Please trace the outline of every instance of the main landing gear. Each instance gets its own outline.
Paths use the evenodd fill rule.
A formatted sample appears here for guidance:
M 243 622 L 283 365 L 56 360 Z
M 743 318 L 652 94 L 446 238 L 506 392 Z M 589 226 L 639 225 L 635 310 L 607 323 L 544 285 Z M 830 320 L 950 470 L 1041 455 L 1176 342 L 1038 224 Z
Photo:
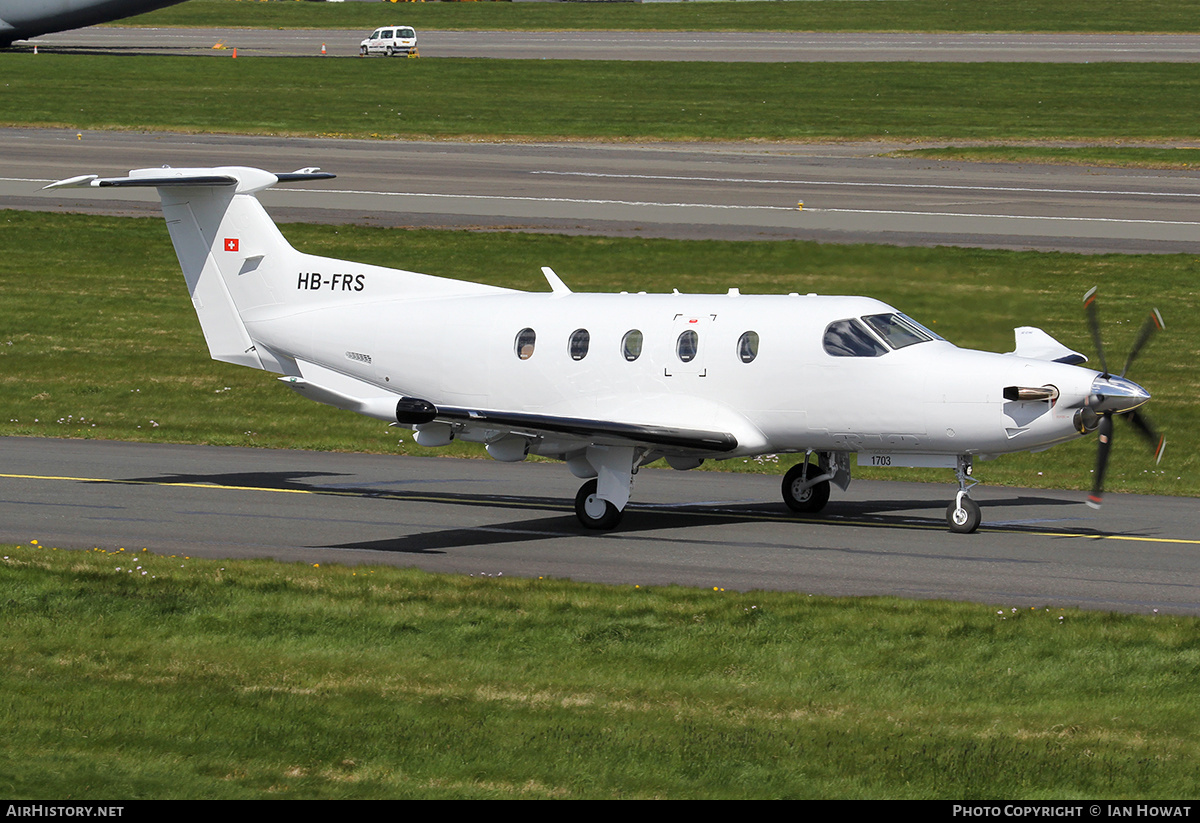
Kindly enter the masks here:
M 782 483 L 782 493 L 783 499 L 788 508 L 797 513 L 814 513 L 823 509 L 828 502 L 830 495 L 830 483 L 831 473 L 821 471 L 821 467 L 816 463 L 810 463 L 807 458 L 794 466 L 786 473 Z
M 568 466 L 577 477 L 588 478 L 580 488 L 575 499 L 575 511 L 578 519 L 585 528 L 596 530 L 606 530 L 614 528 L 622 519 L 623 511 L 629 499 L 633 477 L 646 454 L 631 447 L 592 445 L 586 451 L 567 460 Z
M 619 509 L 612 503 L 599 497 L 597 493 L 598 489 L 598 482 L 595 478 L 584 483 L 580 488 L 575 499 L 575 509 L 577 517 L 582 525 L 589 529 L 602 530 L 612 529 L 618 525 L 623 515 L 623 511 Z

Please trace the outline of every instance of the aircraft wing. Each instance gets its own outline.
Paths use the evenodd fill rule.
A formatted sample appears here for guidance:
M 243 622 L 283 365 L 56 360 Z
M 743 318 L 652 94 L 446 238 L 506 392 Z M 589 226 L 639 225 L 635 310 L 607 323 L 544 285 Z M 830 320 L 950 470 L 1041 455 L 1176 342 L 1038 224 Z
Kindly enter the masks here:
M 479 428 L 503 430 L 514 434 L 536 436 L 546 434 L 565 436 L 591 443 L 615 445 L 648 445 L 675 452 L 723 453 L 735 450 L 739 443 L 733 433 L 657 425 L 648 425 L 606 420 L 505 411 L 480 410 L 457 407 L 437 407 L 435 420 L 461 424 Z
M 709 455 L 730 453 L 739 447 L 739 436 L 727 431 L 709 430 L 658 423 L 640 423 L 575 416 L 437 405 L 422 399 L 380 393 L 371 385 L 299 359 L 302 376 L 286 376 L 278 379 L 291 389 L 313 401 L 408 426 L 443 423 L 452 427 L 465 439 L 489 441 L 496 435 L 511 434 L 536 439 L 570 440 L 585 444 L 624 446 L 647 446 L 674 455 Z M 632 419 L 655 419 L 652 414 L 641 414 L 626 404 L 613 404 Z M 692 414 L 685 419 L 714 419 L 712 409 L 706 415 Z

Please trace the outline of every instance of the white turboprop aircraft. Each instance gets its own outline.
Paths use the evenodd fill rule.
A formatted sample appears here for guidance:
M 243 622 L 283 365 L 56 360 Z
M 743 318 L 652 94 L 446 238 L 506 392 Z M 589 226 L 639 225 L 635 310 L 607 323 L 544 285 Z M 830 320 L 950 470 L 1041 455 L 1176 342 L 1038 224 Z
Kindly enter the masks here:
M 550 268 L 542 268 L 552 291 L 532 293 L 309 255 L 290 247 L 254 195 L 276 183 L 333 178 L 313 168 L 279 174 L 246 167 L 138 169 L 123 178 L 75 177 L 46 187 L 155 187 L 212 358 L 281 374 L 279 379 L 303 397 L 414 429 L 417 443 L 435 447 L 458 439 L 481 442 L 497 461 L 521 461 L 530 453 L 563 460 L 584 483 L 575 499 L 576 514 L 584 526 L 603 530 L 619 523 L 638 467 L 660 458 L 681 471 L 706 460 L 776 453 L 806 454 L 783 480 L 783 501 L 796 512 L 818 512 L 828 500 L 831 483 L 847 488 L 853 452 L 861 465 L 955 468 L 960 489 L 946 511 L 951 531 L 972 532 L 980 523 L 980 508 L 969 496 L 973 459 L 1020 451 L 1040 451 L 1099 429 L 1100 447 L 1091 504 L 1099 505 L 1115 414 L 1128 417 L 1161 455 L 1163 443 L 1138 410 L 1150 393 L 1104 366 L 1092 290 L 1085 299 L 1102 371 L 1078 367 L 1086 358 L 1033 327 L 1016 328 L 1016 349 L 1008 355 L 960 349 L 893 308 L 867 297 L 788 295 L 589 294 L 573 293 Z M 1155 310 L 1144 327 L 1125 368 L 1163 321 Z

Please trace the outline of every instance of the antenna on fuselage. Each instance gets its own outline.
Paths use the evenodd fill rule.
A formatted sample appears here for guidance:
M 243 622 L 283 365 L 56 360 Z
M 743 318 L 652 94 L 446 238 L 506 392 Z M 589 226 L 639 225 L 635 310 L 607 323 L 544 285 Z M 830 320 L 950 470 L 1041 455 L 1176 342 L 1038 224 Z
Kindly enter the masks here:
M 553 293 L 558 294 L 568 294 L 572 293 L 570 289 L 554 271 L 551 267 L 543 266 L 541 270 L 551 287 Z

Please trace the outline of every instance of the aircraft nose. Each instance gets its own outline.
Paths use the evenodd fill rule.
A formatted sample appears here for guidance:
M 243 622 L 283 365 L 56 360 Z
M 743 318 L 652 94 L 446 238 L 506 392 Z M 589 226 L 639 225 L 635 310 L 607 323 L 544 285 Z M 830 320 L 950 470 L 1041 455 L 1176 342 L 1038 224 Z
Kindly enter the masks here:
M 1123 377 L 1110 375 L 1099 375 L 1093 382 L 1088 407 L 1100 414 L 1129 412 L 1151 399 L 1150 393 L 1143 387 Z

